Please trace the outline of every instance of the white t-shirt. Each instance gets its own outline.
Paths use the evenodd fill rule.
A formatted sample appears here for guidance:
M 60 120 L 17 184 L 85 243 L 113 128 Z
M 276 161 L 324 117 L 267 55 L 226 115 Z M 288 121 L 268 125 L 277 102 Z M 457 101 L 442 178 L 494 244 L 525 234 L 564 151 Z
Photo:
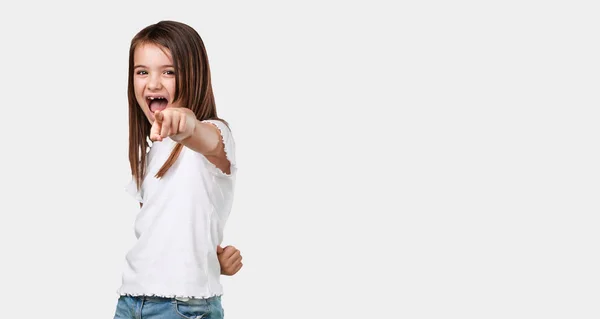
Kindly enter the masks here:
M 220 280 L 220 267 L 215 248 L 222 243 L 224 227 L 232 207 L 236 170 L 234 140 L 229 129 L 223 122 L 214 120 L 205 120 L 220 129 L 227 157 L 231 165 L 230 174 L 226 174 L 207 160 L 205 156 L 184 146 L 176 161 L 160 180 L 154 177 L 169 156 L 177 142 L 167 138 L 161 142 L 153 142 L 147 157 L 146 177 L 138 191 L 133 179 L 125 189 L 143 204 L 136 218 L 134 228 L 137 241 L 127 254 L 119 295 L 148 296 L 157 296 L 173 298 L 206 298 L 224 294 Z

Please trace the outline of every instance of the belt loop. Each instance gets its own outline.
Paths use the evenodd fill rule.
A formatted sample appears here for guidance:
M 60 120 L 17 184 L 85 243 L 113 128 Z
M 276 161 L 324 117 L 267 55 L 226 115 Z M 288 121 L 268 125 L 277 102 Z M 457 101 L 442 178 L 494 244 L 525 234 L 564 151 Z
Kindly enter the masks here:
M 139 311 L 137 314 L 136 319 L 141 319 L 142 317 L 142 311 L 145 299 L 146 299 L 146 296 L 144 296 L 140 298 L 140 302 Z

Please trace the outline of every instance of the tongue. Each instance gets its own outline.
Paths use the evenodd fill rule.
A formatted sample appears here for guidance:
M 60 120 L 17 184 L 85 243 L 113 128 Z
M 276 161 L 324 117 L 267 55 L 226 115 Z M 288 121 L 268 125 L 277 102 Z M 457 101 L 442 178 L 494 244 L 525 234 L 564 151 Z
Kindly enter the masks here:
M 156 100 L 152 100 L 149 105 L 150 109 L 152 112 L 161 111 L 165 109 L 167 105 L 168 104 L 166 100 L 162 99 L 158 99 Z

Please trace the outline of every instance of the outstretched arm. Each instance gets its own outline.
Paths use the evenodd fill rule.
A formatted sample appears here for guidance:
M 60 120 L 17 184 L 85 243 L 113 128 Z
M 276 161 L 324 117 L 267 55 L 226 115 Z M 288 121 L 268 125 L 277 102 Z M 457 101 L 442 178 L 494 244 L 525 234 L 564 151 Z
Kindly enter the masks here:
M 174 140 L 193 150 L 202 154 L 212 163 L 224 172 L 230 174 L 230 164 L 226 156 L 220 132 L 214 125 L 197 120 L 194 114 L 190 109 L 182 107 L 174 107 L 159 111 L 154 112 L 155 120 L 151 127 L 150 138 L 153 141 L 160 141 L 164 138 L 169 137 Z

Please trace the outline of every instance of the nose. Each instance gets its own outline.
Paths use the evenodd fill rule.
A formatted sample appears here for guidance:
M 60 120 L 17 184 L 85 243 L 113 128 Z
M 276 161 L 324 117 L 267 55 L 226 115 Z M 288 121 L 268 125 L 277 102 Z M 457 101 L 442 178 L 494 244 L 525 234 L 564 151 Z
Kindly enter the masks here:
M 151 90 L 158 90 L 162 88 L 162 84 L 159 75 L 154 74 L 154 75 L 149 76 L 148 85 L 148 89 Z

